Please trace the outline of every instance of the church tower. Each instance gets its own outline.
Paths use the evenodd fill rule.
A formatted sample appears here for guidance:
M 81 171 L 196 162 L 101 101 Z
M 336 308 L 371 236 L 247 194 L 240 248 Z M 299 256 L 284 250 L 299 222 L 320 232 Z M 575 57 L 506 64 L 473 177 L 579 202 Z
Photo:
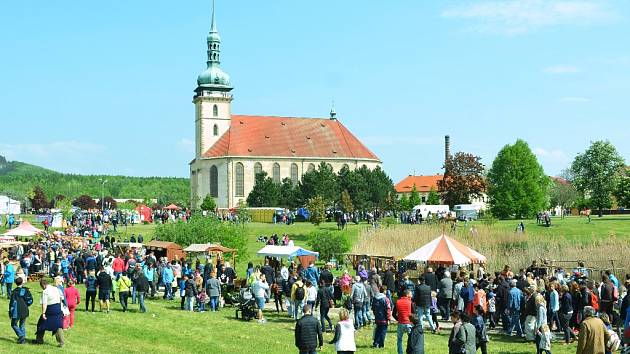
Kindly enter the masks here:
M 233 89 L 230 83 L 229 77 L 220 67 L 221 40 L 217 28 L 215 18 L 215 6 L 213 1 L 211 28 L 207 38 L 207 69 L 197 77 L 197 86 L 193 100 L 195 107 L 195 115 L 196 157 L 198 158 L 217 142 L 220 137 L 230 128 L 232 94 L 229 92 Z

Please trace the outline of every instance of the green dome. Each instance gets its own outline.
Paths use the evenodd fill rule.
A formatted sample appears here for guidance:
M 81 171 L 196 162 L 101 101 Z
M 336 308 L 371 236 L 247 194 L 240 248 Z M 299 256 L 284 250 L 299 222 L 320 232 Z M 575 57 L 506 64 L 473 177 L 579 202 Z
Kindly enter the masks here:
M 212 65 L 198 76 L 197 82 L 198 86 L 212 86 L 216 85 L 225 86 L 230 86 L 230 82 L 229 75 L 224 72 L 218 65 Z

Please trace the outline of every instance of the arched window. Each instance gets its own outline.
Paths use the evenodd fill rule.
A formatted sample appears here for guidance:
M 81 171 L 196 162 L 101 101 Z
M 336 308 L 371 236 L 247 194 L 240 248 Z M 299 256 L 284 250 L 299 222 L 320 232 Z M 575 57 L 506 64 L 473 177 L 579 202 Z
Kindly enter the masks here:
M 214 136 L 218 136 L 218 125 L 215 124 L 213 128 L 213 132 Z
M 244 168 L 243 164 L 239 162 L 239 163 L 236 164 L 235 171 L 235 196 L 238 197 L 244 197 Z
M 295 185 L 298 183 L 298 168 L 297 164 L 293 163 L 291 166 L 290 174 L 292 183 Z
M 334 172 L 334 170 L 332 164 L 328 163 L 326 163 L 327 166 L 330 171 Z
M 349 165 L 347 164 L 343 164 L 342 168 L 344 168 L 349 170 Z
M 262 164 L 258 162 L 254 164 L 254 177 L 255 177 L 260 173 L 263 171 L 262 168 Z
M 315 171 L 315 165 L 311 163 L 308 166 L 308 167 L 307 171 L 310 172 Z
M 273 167 L 273 171 L 272 178 L 274 183 L 278 183 L 278 185 L 281 181 L 280 172 L 280 166 L 278 163 L 274 163 Z
M 217 168 L 214 164 L 210 169 L 210 196 L 214 198 L 218 197 L 218 170 Z
M 218 117 L 218 106 L 215 104 L 213 107 L 213 117 Z

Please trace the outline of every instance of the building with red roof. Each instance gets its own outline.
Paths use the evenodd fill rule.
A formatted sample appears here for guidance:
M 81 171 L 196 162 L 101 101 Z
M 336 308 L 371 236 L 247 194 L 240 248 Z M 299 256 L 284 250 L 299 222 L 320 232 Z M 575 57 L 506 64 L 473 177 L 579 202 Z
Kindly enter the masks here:
M 193 102 L 195 106 L 195 133 L 196 137 L 195 158 L 190 164 L 191 194 L 194 208 L 208 195 L 214 198 L 219 208 L 230 208 L 238 205 L 239 201 L 245 201 L 255 182 L 255 175 L 263 170 L 279 184 L 286 177 L 297 183 L 303 174 L 324 162 L 337 171 L 345 166 L 349 168 L 358 168 L 364 165 L 371 169 L 381 164 L 380 159 L 372 152 L 337 119 L 335 109 L 331 110 L 329 118 L 309 118 L 245 115 L 232 115 L 232 88 L 228 75 L 219 67 L 221 42 L 217 29 L 213 9 L 211 29 L 207 39 L 208 51 L 207 69 L 198 78 Z

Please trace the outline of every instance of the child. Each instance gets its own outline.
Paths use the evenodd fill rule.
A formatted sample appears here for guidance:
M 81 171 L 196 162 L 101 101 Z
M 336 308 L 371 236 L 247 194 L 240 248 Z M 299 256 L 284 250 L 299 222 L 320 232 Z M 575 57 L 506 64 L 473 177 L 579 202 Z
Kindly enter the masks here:
M 75 311 L 77 306 L 80 302 L 80 296 L 78 290 L 74 286 L 74 281 L 70 280 L 68 283 L 68 287 L 64 288 L 64 296 L 65 296 L 69 312 L 69 316 L 64 317 L 64 328 L 74 328 Z
M 438 315 L 439 311 L 437 303 L 437 292 L 435 291 L 431 291 L 431 297 L 432 301 L 430 309 L 431 314 L 433 323 L 436 325 L 436 333 L 439 333 L 440 329 L 440 327 L 438 319 Z
M 488 307 L 489 327 L 493 330 L 496 326 L 496 302 L 495 295 L 493 289 L 490 289 L 489 293 L 487 294 L 488 302 Z
M 553 338 L 553 336 L 549 327 L 548 324 L 543 324 L 541 327 L 541 334 L 539 338 L 539 349 L 538 354 L 546 353 L 547 354 L 551 354 L 551 342 Z
M 418 316 L 413 314 L 408 317 L 413 325 L 408 337 L 406 353 L 415 354 L 419 354 L 424 353 L 424 334 L 423 329 L 419 322 L 420 322 Z
M 202 289 L 199 292 L 197 297 L 198 309 L 199 312 L 205 312 L 205 306 L 207 298 L 206 290 Z

